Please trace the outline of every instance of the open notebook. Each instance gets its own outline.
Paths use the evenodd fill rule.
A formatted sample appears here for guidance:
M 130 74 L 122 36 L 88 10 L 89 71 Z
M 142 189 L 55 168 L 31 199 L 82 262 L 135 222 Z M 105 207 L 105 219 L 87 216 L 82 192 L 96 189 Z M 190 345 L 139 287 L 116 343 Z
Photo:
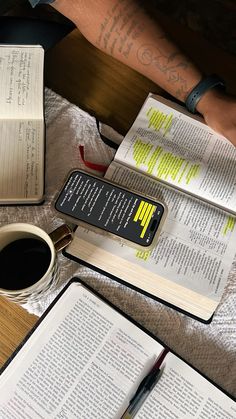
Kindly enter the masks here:
M 0 86 L 1 90 L 0 103 L 0 204 L 36 204 L 43 201 L 44 189 L 45 128 L 43 106 L 43 77 L 44 49 L 39 45 L 0 45 Z

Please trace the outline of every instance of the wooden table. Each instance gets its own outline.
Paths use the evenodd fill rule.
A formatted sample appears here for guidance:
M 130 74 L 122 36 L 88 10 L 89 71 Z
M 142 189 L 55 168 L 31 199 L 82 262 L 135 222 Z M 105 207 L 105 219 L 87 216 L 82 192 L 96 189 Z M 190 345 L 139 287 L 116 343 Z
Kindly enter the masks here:
M 88 43 L 81 35 L 79 30 L 75 30 L 46 54 L 45 71 L 45 81 L 46 85 L 69 100 L 97 117 L 104 122 L 112 126 L 120 132 L 125 133 L 133 121 L 146 97 L 149 92 L 164 93 L 154 83 L 99 51 Z M 195 33 L 163 17 L 162 23 L 174 37 L 179 44 L 199 65 L 207 73 L 217 73 L 225 79 L 230 92 L 236 94 L 236 57 L 228 54 L 211 45 Z M 4 363 L 24 337 L 36 322 L 37 317 L 28 313 L 17 305 L 0 298 L 0 366 Z

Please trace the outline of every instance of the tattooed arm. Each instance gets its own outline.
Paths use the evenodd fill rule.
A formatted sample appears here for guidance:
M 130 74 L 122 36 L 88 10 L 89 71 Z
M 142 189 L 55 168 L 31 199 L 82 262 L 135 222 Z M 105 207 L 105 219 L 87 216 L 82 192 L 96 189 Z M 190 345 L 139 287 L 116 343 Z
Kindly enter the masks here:
M 202 74 L 195 64 L 188 59 L 168 37 L 159 24 L 146 15 L 140 6 L 138 1 L 132 0 L 56 0 L 52 6 L 73 21 L 86 38 L 95 46 L 136 70 L 150 79 L 179 100 L 184 102 L 188 94 L 202 78 Z M 236 145 L 236 100 L 220 93 L 216 89 L 211 89 L 203 95 L 197 106 L 197 110 L 202 114 L 209 125 L 224 135 Z

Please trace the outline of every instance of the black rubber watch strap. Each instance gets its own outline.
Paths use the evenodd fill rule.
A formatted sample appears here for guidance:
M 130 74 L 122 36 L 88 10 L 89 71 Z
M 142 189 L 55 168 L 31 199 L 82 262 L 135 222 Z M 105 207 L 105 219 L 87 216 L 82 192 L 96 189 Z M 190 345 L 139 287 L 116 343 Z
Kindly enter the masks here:
M 200 81 L 192 91 L 190 92 L 185 101 L 185 104 L 187 108 L 191 113 L 195 113 L 197 104 L 203 95 L 210 89 L 217 87 L 225 89 L 225 84 L 224 82 L 219 76 L 215 75 L 210 75 Z

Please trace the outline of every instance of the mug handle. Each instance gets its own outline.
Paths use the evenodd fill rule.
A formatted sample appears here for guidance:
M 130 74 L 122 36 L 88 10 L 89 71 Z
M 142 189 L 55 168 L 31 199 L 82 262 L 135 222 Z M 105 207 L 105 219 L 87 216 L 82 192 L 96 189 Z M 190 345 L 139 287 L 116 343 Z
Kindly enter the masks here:
M 63 224 L 51 232 L 49 235 L 54 245 L 56 252 L 58 252 L 63 249 L 68 245 L 70 244 L 73 238 L 73 232 L 71 228 L 66 224 Z

